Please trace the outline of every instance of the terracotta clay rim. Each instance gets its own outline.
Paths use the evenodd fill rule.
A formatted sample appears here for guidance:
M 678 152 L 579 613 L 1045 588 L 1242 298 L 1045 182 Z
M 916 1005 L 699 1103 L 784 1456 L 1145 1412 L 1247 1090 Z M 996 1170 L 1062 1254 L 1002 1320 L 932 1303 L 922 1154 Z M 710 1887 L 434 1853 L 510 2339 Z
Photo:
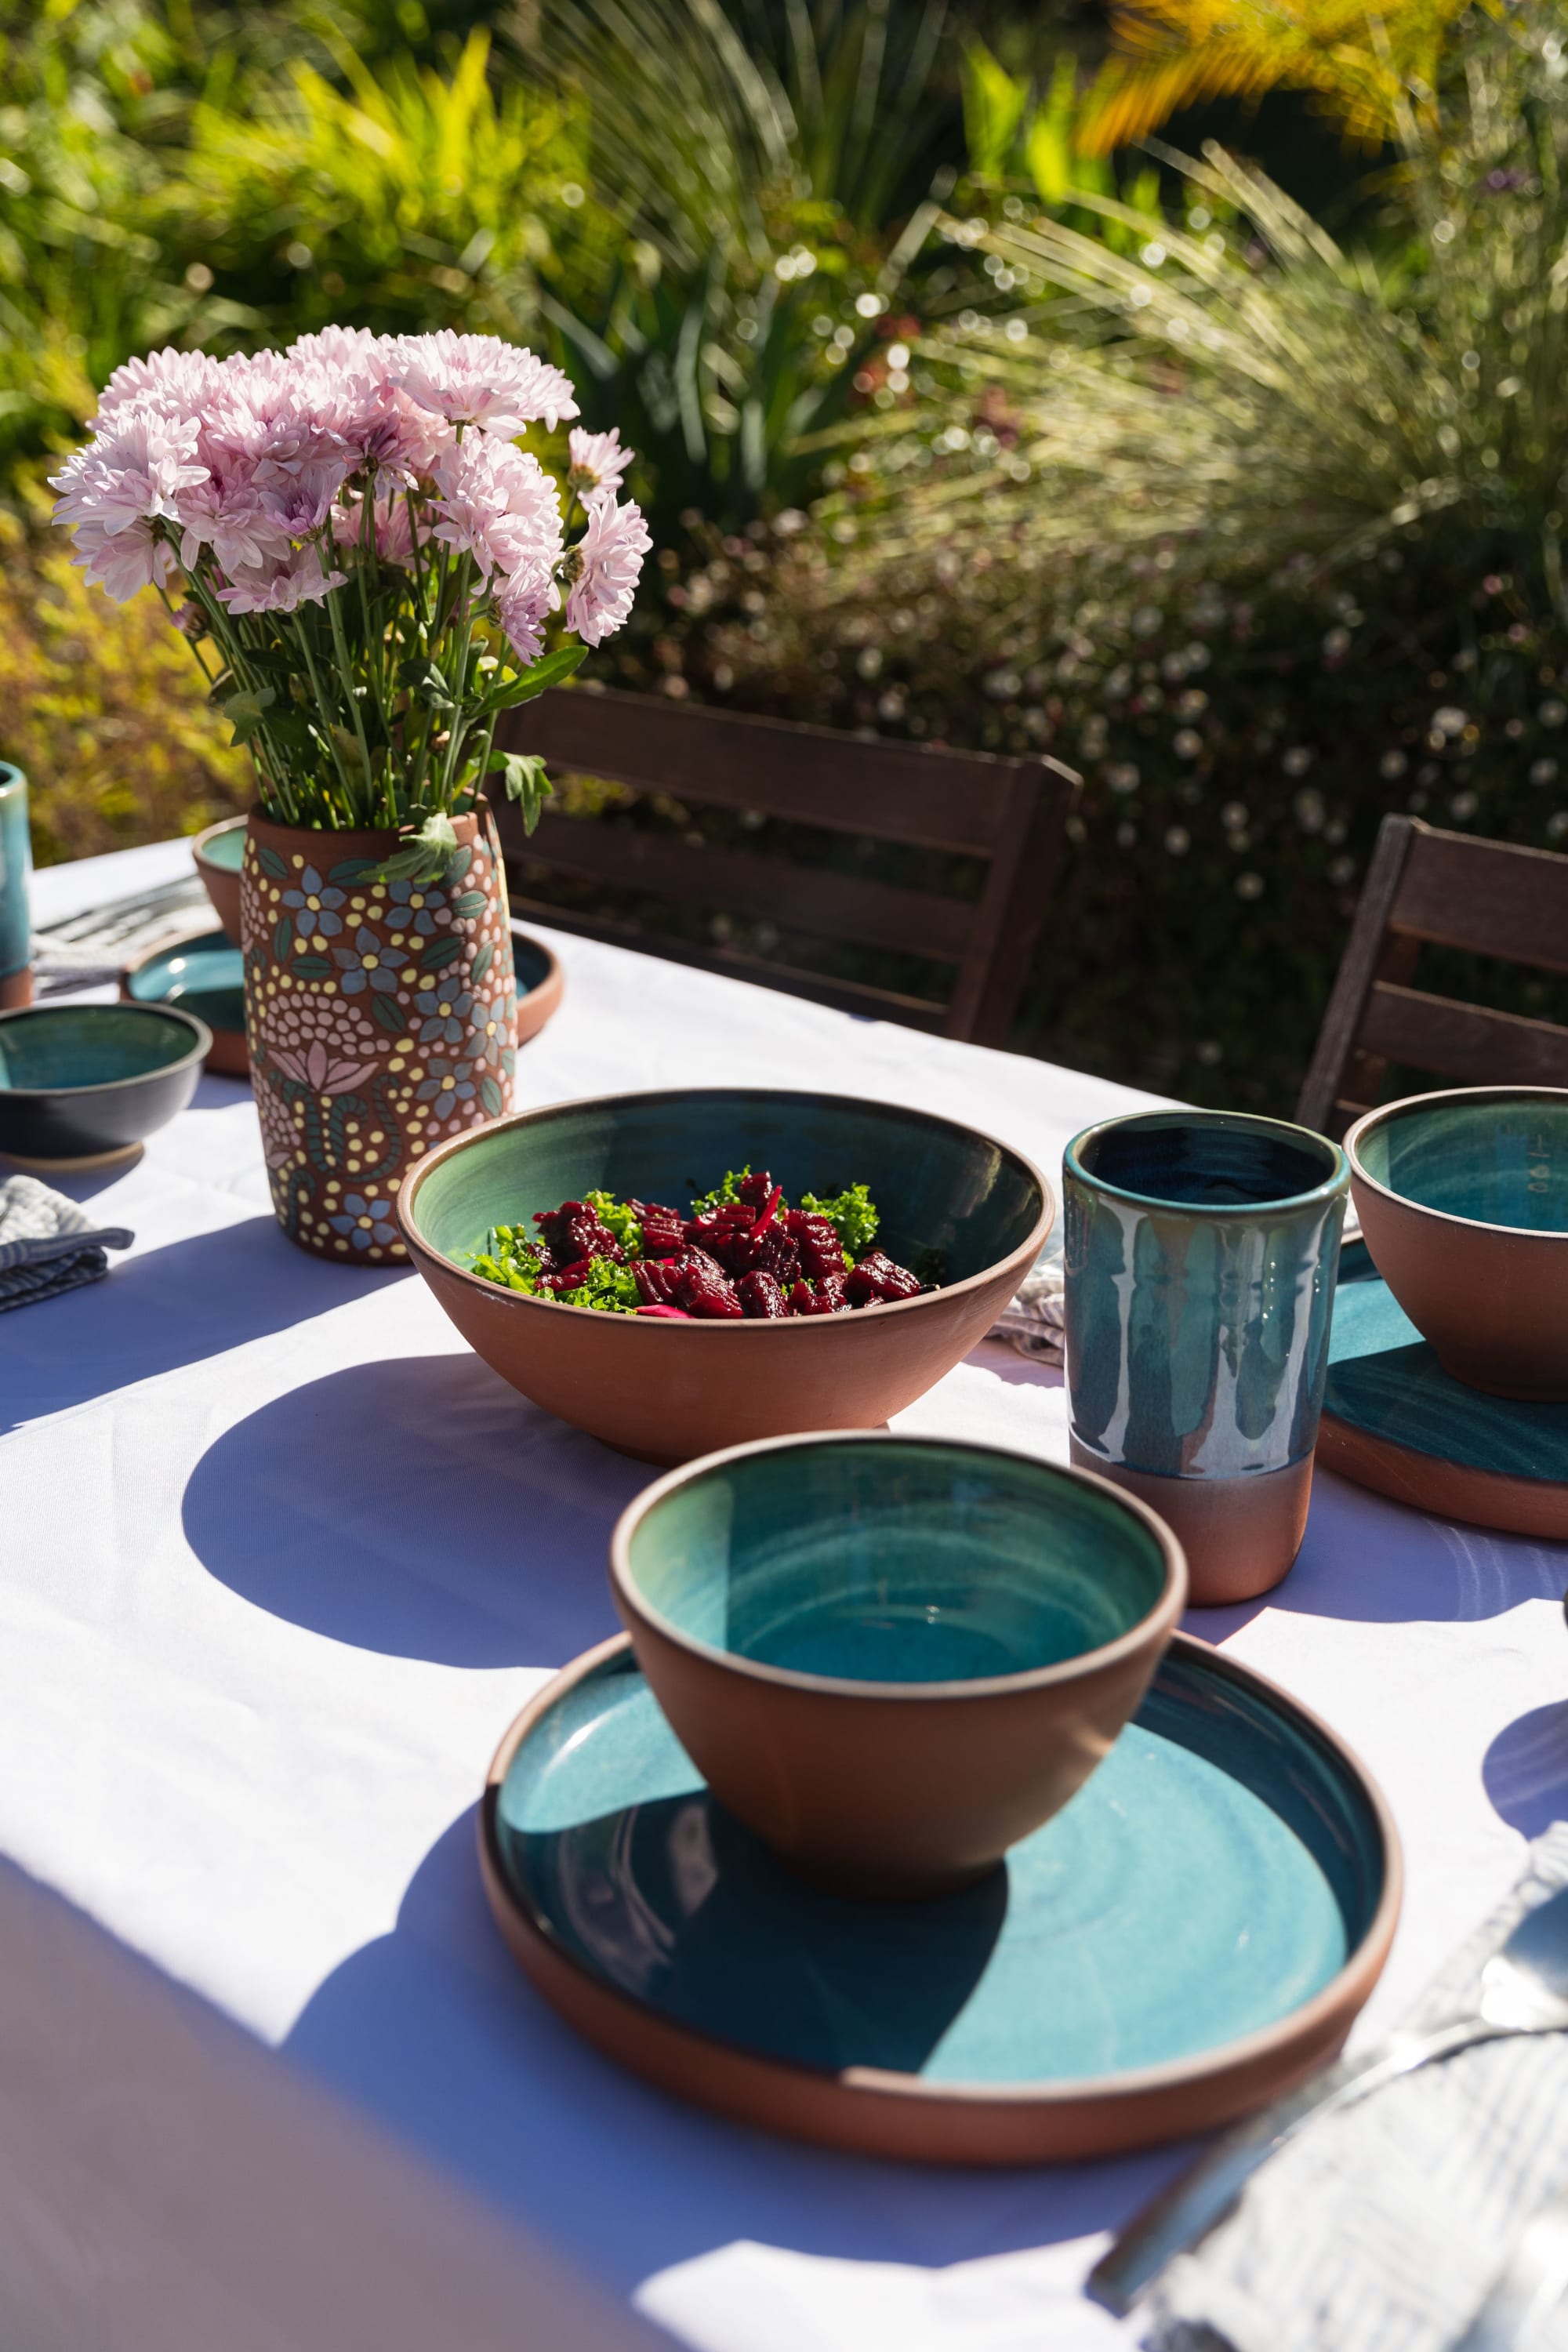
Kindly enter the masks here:
M 501 1786 L 518 1748 L 566 1691 L 632 1644 L 624 1633 L 591 1649 L 551 1678 L 510 1726 L 492 1759 L 478 1819 L 479 1859 L 488 1897 L 509 1947 L 542 1997 L 589 2040 L 658 2084 L 722 2113 L 821 2143 L 942 2161 L 1023 2161 L 1130 2148 L 1205 2126 L 1255 2107 L 1331 2052 L 1369 1996 L 1384 1965 L 1400 1913 L 1404 1868 L 1398 1833 L 1381 1788 L 1343 1740 L 1277 1684 L 1188 1635 L 1176 1634 L 1171 1648 L 1264 1696 L 1330 1752 L 1368 1805 L 1382 1845 L 1383 1887 L 1363 1937 L 1331 1981 L 1286 2018 L 1229 2043 L 1124 2074 L 1009 2084 L 931 2083 L 919 2076 L 857 2066 L 836 2075 L 779 2060 L 665 2019 L 586 1969 L 525 1908 L 503 1871 L 497 1823 Z M 916 2113 L 997 2131 L 988 2149 L 910 2147 L 910 2125 Z M 1214 2108 L 1172 2121 L 1168 2100 L 1212 2085 L 1218 2095 Z M 1047 2126 L 1056 2118 L 1064 2137 L 1023 2146 L 1009 2126 L 1032 2117 Z M 1100 2110 L 1100 2128 L 1090 2129 L 1082 2111 Z
M 68 1087 L 18 1087 L 0 1085 L 0 1093 L 12 1101 L 53 1101 L 68 1095 L 73 1099 L 121 1089 L 181 1072 L 204 1060 L 213 1046 L 213 1033 L 205 1021 L 176 1007 L 133 1003 L 127 1008 L 157 1020 L 175 1021 L 195 1033 L 195 1040 L 190 1050 L 177 1060 L 110 1079 Z M 0 1012 L 0 1024 L 35 1016 L 65 1006 L 34 1004 Z M 73 1008 L 89 1012 L 95 1007 L 89 1005 Z M 120 1005 L 97 1009 L 121 1009 Z
M 1173 1533 L 1152 1508 L 1096 1473 L 1061 1465 L 1004 1444 L 889 1430 L 838 1430 L 792 1434 L 739 1444 L 677 1466 L 645 1488 L 622 1513 L 610 1537 L 611 1585 L 620 1611 L 692 1655 L 752 1681 L 829 1697 L 904 1704 L 1005 1696 L 1072 1683 L 1138 1654 L 1156 1639 L 1163 1654 L 1186 1607 L 1188 1575 L 1184 1551 Z M 1005 1675 L 904 1684 L 825 1675 L 770 1665 L 690 1636 L 653 1607 L 636 1583 L 629 1561 L 630 1542 L 643 1519 L 672 1493 L 737 1461 L 774 1453 L 837 1444 L 896 1446 L 912 1450 L 941 1449 L 1015 1460 L 1073 1486 L 1096 1490 L 1144 1526 L 1160 1548 L 1165 1577 L 1157 1599 L 1134 1625 L 1115 1639 L 1056 1664 Z
M 1075 1135 L 1064 1150 L 1064 1170 L 1091 1191 L 1147 1209 L 1173 1211 L 1203 1217 L 1256 1216 L 1261 1212 L 1304 1207 L 1315 1202 L 1328 1202 L 1348 1188 L 1351 1169 L 1345 1150 L 1316 1131 L 1294 1123 L 1238 1112 L 1184 1111 L 1176 1107 L 1167 1110 L 1120 1114 L 1091 1125 Z M 1141 1193 L 1108 1181 L 1082 1164 L 1079 1150 L 1108 1131 L 1155 1120 L 1186 1118 L 1194 1123 L 1303 1139 L 1335 1156 L 1335 1172 L 1302 1192 L 1250 1202 L 1209 1204 L 1176 1202 L 1159 1195 Z
M 1348 1129 L 1343 1145 L 1355 1181 L 1384 1200 L 1413 1215 L 1461 1230 L 1497 1234 L 1561 1246 L 1568 1245 L 1568 1231 L 1554 1232 L 1521 1225 L 1499 1224 L 1439 1210 L 1394 1191 L 1371 1175 L 1360 1160 L 1360 1141 L 1373 1127 L 1415 1109 L 1430 1109 L 1433 1106 L 1508 1098 L 1519 1101 L 1545 1100 L 1568 1106 L 1568 1089 L 1526 1086 L 1500 1086 L 1445 1089 L 1405 1097 L 1365 1113 Z
M 1457 1463 L 1440 1454 L 1427 1454 L 1371 1433 L 1325 1410 L 1320 1423 L 1318 1466 L 1426 1515 L 1546 1540 L 1568 1540 L 1568 1483 L 1502 1474 Z
M 518 921 L 509 921 L 509 929 L 513 940 L 522 940 L 546 958 L 548 966 L 542 981 L 517 998 L 519 1024 L 526 1007 L 531 1019 L 529 1035 L 521 1042 L 528 1043 L 552 1018 L 563 998 L 565 972 L 558 956 L 547 941 Z
M 706 1095 L 754 1093 L 785 1104 L 795 1099 L 838 1103 L 855 1111 L 907 1111 L 906 1106 L 809 1090 L 736 1087 L 665 1088 L 577 1098 L 510 1114 L 454 1136 L 424 1157 L 399 1189 L 395 1204 L 398 1223 L 410 1251 L 489 1299 L 504 1299 L 516 1308 L 558 1317 L 563 1311 L 601 1326 L 608 1321 L 629 1330 L 724 1335 L 731 1343 L 744 1334 L 776 1333 L 831 1320 L 824 1318 L 788 1318 L 776 1320 L 692 1318 L 678 1327 L 660 1318 L 618 1315 L 611 1318 L 595 1310 L 501 1288 L 435 1249 L 417 1230 L 415 1220 L 418 1194 L 432 1170 L 481 1139 L 562 1114 L 617 1104 L 681 1101 Z M 1028 1235 L 1005 1257 L 971 1276 L 913 1298 L 875 1304 L 877 1318 L 912 1314 L 940 1299 L 954 1298 L 1033 1263 L 1054 1223 L 1057 1204 L 1053 1189 L 1040 1170 L 1019 1150 L 985 1132 L 922 1110 L 916 1116 L 962 1137 L 987 1145 L 1022 1167 L 1041 1193 L 1041 1212 Z
M 222 866 L 205 857 L 206 845 L 216 835 L 248 825 L 251 814 L 260 814 L 259 809 L 238 815 L 223 818 L 202 829 L 191 841 L 192 855 L 198 863 L 205 862 L 213 865 L 216 872 L 237 877 L 241 868 Z

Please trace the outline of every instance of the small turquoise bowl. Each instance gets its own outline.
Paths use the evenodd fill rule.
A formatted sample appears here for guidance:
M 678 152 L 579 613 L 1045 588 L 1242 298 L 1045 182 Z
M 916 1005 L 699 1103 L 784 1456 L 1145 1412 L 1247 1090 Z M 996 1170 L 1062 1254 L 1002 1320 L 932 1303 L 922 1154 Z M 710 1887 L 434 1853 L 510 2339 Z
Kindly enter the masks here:
M 28 969 L 31 943 L 29 889 L 31 861 L 26 778 L 20 768 L 0 761 L 0 1004 L 7 1001 L 5 983 L 17 983 Z
M 174 1007 L 90 1003 L 34 1006 L 0 1013 L 0 1150 L 24 1165 L 49 1169 L 100 1165 L 131 1156 L 147 1136 L 176 1116 L 191 1099 L 213 1036 L 203 1020 Z
M 831 1433 L 730 1449 L 658 1481 L 624 1513 L 611 1541 L 612 1590 L 645 1675 L 679 1739 L 720 1799 L 802 1874 L 864 1897 L 924 1896 L 973 1882 L 1068 1801 L 1103 1759 L 1142 1698 L 1185 1603 L 1186 1572 L 1181 1547 L 1153 1512 L 1097 1476 L 994 1447 L 885 1433 Z
M 245 1026 L 243 957 L 223 930 L 213 930 L 158 950 L 121 974 L 121 998 L 133 1003 L 178 1006 L 206 1023 L 214 1041 L 207 1057 L 207 1067 L 221 1074 L 244 1076 L 248 1069 Z

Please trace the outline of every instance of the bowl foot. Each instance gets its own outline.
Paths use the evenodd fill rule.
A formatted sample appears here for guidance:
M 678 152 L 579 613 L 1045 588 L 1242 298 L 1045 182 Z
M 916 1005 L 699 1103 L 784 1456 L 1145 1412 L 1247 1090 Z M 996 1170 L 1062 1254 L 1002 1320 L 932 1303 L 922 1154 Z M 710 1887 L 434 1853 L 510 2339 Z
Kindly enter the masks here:
M 30 1171 L 47 1172 L 68 1172 L 86 1171 L 119 1165 L 127 1165 L 142 1157 L 144 1148 L 140 1141 L 96 1153 L 62 1158 L 55 1157 L 45 1158 L 7 1153 L 4 1156 L 16 1166 Z

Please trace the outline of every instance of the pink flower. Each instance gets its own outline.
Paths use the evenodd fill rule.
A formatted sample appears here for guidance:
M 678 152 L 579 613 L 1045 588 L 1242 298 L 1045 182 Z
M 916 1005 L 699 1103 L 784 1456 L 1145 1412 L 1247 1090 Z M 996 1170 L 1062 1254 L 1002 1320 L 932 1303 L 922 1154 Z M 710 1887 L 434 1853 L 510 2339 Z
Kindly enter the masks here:
M 111 532 L 95 522 L 80 522 L 75 527 L 73 563 L 83 568 L 88 581 L 102 587 L 114 602 L 127 602 L 147 584 L 166 583 L 176 569 L 174 549 L 156 534 L 151 521 L 139 520 Z
M 472 556 L 483 579 L 494 573 L 510 574 L 531 561 L 554 562 L 561 551 L 562 533 L 557 487 L 532 455 L 483 434 L 457 443 L 437 460 L 435 538 Z
M 287 536 L 247 481 L 237 480 L 227 483 L 211 475 L 207 480 L 182 492 L 179 504 L 183 530 L 179 559 L 187 571 L 194 570 L 203 545 L 210 545 L 219 567 L 228 574 L 269 564 L 287 554 Z
M 595 500 L 589 505 L 587 527 L 583 538 L 569 552 L 568 560 L 576 559 L 567 606 L 567 625 L 589 645 L 595 646 L 622 625 L 628 614 L 645 556 L 652 543 L 637 504 L 629 501 L 622 506 L 607 499 Z
M 60 492 L 53 520 L 61 524 L 90 522 L 113 534 L 142 520 L 178 521 L 178 493 L 205 479 L 207 469 L 196 455 L 196 420 L 170 415 L 132 401 L 120 405 L 104 430 L 69 457 L 51 483 Z
M 593 434 L 582 428 L 574 428 L 569 435 L 570 469 L 567 485 L 585 499 L 595 493 L 614 498 L 619 491 L 625 473 L 636 453 L 621 447 L 617 427 L 605 434 Z
M 536 558 L 515 570 L 497 590 L 497 608 L 501 625 L 515 655 L 523 666 L 532 665 L 542 650 L 542 634 L 547 616 L 560 603 L 550 562 Z
M 384 383 L 396 347 L 396 338 L 380 335 L 368 329 L 332 325 L 295 339 L 283 356 L 289 362 L 306 362 L 340 369 L 376 383 Z
M 308 602 L 321 602 L 331 591 L 343 584 L 347 576 L 343 572 L 323 572 L 318 549 L 312 543 L 297 551 L 284 562 L 269 569 L 243 572 L 216 592 L 231 614 L 241 614 L 269 611 L 289 612 Z
M 158 352 L 131 359 L 114 371 L 100 394 L 98 414 L 90 422 L 94 432 L 101 432 L 110 420 L 133 401 L 186 417 L 195 415 L 203 402 L 210 396 L 219 364 L 205 353 L 166 347 Z
M 563 372 L 527 350 L 493 336 L 461 335 L 444 329 L 433 334 L 402 337 L 389 370 L 391 381 L 402 386 L 417 404 L 456 425 L 474 425 L 507 439 L 542 417 L 552 432 L 559 417 L 579 414 L 570 383 Z

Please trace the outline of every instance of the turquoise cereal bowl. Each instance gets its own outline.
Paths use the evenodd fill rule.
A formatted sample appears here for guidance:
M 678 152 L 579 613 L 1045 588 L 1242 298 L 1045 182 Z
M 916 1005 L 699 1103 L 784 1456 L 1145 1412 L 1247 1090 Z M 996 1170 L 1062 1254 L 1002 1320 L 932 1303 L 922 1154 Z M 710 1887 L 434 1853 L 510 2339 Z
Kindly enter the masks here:
M 871 1897 L 931 1895 L 973 1882 L 1066 1804 L 1107 1754 L 1142 1697 L 1185 1604 L 1186 1569 L 1180 1545 L 1153 1512 L 1098 1476 L 995 1447 L 884 1433 L 818 1434 L 730 1450 L 658 1480 L 624 1513 L 611 1541 L 611 1586 L 641 1666 L 677 1737 L 717 1796 L 791 1865 L 816 1881 Z
M 1369 1253 L 1389 1289 L 1453 1379 L 1492 1394 L 1541 1402 L 1568 1402 L 1568 1091 L 1537 1087 L 1456 1089 L 1405 1098 L 1366 1114 L 1346 1135 L 1352 1193 Z
M 729 1087 L 620 1095 L 515 1114 L 456 1138 L 422 1160 L 398 1192 L 398 1217 L 413 1260 L 463 1336 L 513 1387 L 561 1418 L 640 1458 L 670 1464 L 740 1443 L 819 1428 L 873 1428 L 921 1396 L 982 1339 L 1041 1247 L 1055 1213 L 1049 1186 L 1024 1156 L 984 1133 L 917 1109 L 822 1093 Z M 680 1203 L 744 1162 L 770 1169 L 791 1199 L 865 1181 L 883 1213 L 879 1243 L 906 1265 L 938 1253 L 945 1271 L 942 1286 L 914 1298 L 836 1316 L 769 1322 L 679 1322 L 598 1313 L 502 1289 L 471 1272 L 468 1261 L 491 1225 L 521 1223 L 593 1189 Z
M 133 1153 L 146 1137 L 177 1115 L 191 1098 L 213 1035 L 203 1020 L 176 1008 L 120 1004 L 38 1005 L 0 1014 L 0 1150 L 22 1164 L 47 1169 L 104 1164 Z

